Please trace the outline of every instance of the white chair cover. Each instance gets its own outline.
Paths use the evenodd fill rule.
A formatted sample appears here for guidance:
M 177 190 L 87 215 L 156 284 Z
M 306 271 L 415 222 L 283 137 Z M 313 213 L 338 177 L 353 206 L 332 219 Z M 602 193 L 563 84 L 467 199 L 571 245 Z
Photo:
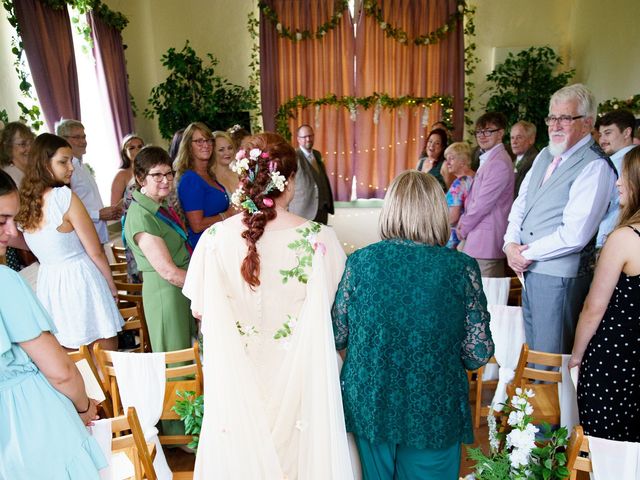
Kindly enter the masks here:
M 101 480 L 123 480 L 131 477 L 135 475 L 135 468 L 127 456 L 122 451 L 112 456 L 112 451 L 111 447 L 112 439 L 111 418 L 94 421 L 94 426 L 88 427 L 90 433 L 98 444 L 108 462 L 108 466 L 99 471 Z
M 487 301 L 487 305 L 507 305 L 510 287 L 510 277 L 496 278 L 482 277 L 483 288 Z
M 593 473 L 591 475 L 592 480 L 607 480 L 640 479 L 640 443 L 624 442 L 610 440 L 588 436 L 589 448 Z
M 571 355 L 563 354 L 561 371 L 562 377 L 562 382 L 558 384 L 558 391 L 560 407 L 560 425 L 566 427 L 570 433 L 574 426 L 579 424 L 576 386 L 573 381 L 571 372 L 568 368 L 568 363 Z
M 492 402 L 493 410 L 500 411 L 506 399 L 506 386 L 514 377 L 522 345 L 525 341 L 525 334 L 521 307 L 501 305 L 489 305 L 488 309 L 491 315 L 490 328 L 495 346 L 495 351 L 494 355 L 499 366 L 498 384 Z
M 117 379 L 119 392 L 124 410 L 125 412 L 131 405 L 136 408 L 144 435 L 146 440 L 156 444 L 156 456 L 153 463 L 159 480 L 172 480 L 172 473 L 168 466 L 163 450 L 158 438 L 158 431 L 155 426 L 158 422 L 162 413 L 165 389 L 165 353 L 144 353 L 112 352 L 112 360 Z

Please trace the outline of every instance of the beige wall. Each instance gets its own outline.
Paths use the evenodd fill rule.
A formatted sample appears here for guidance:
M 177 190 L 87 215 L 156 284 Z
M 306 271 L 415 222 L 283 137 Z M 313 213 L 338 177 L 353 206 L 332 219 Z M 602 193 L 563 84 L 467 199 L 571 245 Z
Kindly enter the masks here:
M 151 89 L 166 78 L 167 72 L 160 62 L 161 55 L 172 47 L 181 50 L 187 38 L 198 55 L 204 59 L 207 52 L 212 54 L 220 60 L 215 72 L 235 84 L 247 87 L 248 83 L 251 40 L 246 27 L 247 17 L 251 9 L 257 8 L 257 3 L 252 0 L 165 0 L 106 0 L 111 9 L 123 12 L 131 21 L 123 33 L 123 41 L 127 45 L 126 56 L 131 91 L 138 107 L 138 115 L 135 120 L 137 132 L 149 142 L 165 146 L 166 142 L 160 138 L 156 120 L 149 120 L 143 117 L 142 113 L 147 104 Z

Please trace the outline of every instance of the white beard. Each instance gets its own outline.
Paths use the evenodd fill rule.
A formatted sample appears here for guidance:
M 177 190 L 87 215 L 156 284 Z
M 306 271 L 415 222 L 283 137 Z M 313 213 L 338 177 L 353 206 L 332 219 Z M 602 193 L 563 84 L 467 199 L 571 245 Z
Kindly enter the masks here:
M 553 143 L 551 139 L 549 140 L 548 149 L 550 154 L 555 157 L 558 156 L 562 155 L 567 149 L 567 144 L 568 142 L 566 136 L 563 141 L 559 143 Z

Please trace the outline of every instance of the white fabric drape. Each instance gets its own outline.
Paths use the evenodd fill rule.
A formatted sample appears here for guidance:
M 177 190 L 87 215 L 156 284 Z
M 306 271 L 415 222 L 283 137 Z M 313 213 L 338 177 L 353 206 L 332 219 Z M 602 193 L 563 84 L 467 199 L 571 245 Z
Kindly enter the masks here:
M 640 443 L 624 442 L 610 440 L 588 436 L 589 448 L 593 472 L 591 475 L 592 480 L 609 480 L 636 479 L 640 478 Z
M 495 351 L 494 355 L 499 366 L 498 384 L 492 402 L 493 410 L 502 411 L 502 404 L 506 399 L 506 386 L 514 377 L 522 345 L 525 341 L 524 327 L 521 307 L 502 305 L 489 305 L 488 309 L 491 315 L 490 328 L 495 346 Z
M 265 378 L 257 378 L 255 365 L 248 354 L 246 342 L 258 342 L 248 348 L 260 348 L 261 342 L 274 341 L 267 333 L 262 331 L 255 338 L 239 333 L 238 325 L 256 321 L 246 316 L 248 311 L 239 294 L 225 274 L 224 262 L 229 260 L 234 272 L 239 269 L 232 247 L 230 251 L 217 243 L 221 236 L 237 246 L 236 237 L 226 230 L 226 223 L 217 228 L 216 239 L 212 238 L 205 232 L 194 253 L 183 291 L 192 301 L 192 309 L 202 314 L 204 389 L 204 418 L 193 479 L 228 479 L 279 480 L 285 478 L 307 480 L 352 480 L 353 476 L 345 427 L 339 382 L 339 371 L 332 330 L 330 291 L 335 291 L 334 279 L 328 280 L 325 263 L 331 264 L 330 253 L 323 259 L 325 248 L 318 248 L 313 257 L 311 273 L 305 289 L 306 293 L 291 335 L 287 339 L 283 361 L 272 371 L 267 396 L 263 387 Z M 317 240 L 326 243 L 326 250 L 336 252 L 340 247 L 334 234 L 323 229 Z M 238 247 L 238 259 L 243 258 L 243 248 Z M 263 261 L 268 256 L 261 250 Z
M 124 412 L 132 405 L 136 408 L 146 441 L 156 443 L 156 456 L 153 463 L 157 476 L 159 480 L 170 480 L 173 476 L 169 468 L 161 445 L 158 438 L 158 431 L 155 426 L 159 421 L 163 408 L 166 381 L 165 374 L 165 353 L 141 353 L 111 352 L 112 360 L 117 379 L 119 392 Z

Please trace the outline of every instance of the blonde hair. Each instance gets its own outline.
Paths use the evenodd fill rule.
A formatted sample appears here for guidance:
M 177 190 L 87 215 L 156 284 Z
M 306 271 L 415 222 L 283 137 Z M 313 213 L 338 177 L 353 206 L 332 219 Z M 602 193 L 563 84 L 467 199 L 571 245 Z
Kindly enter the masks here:
M 214 139 L 211 131 L 203 122 L 192 122 L 184 131 L 180 144 L 176 160 L 175 161 L 175 168 L 178 179 L 186 170 L 193 169 L 193 157 L 192 142 L 193 136 L 196 131 L 200 131 L 202 135 L 208 139 Z M 215 159 L 215 153 L 212 147 L 212 153 L 207 165 L 207 169 L 210 175 L 214 177 L 213 167 Z
M 445 158 L 450 154 L 463 159 L 466 165 L 469 166 L 471 162 L 471 150 L 468 143 L 464 142 L 455 142 L 448 146 L 444 152 Z
M 408 170 L 397 176 L 391 184 L 386 194 L 379 221 L 379 232 L 382 239 L 402 238 L 430 245 L 445 246 L 450 236 L 450 230 L 448 218 L 448 209 L 444 193 L 438 181 L 430 174 L 413 170 Z
M 214 131 L 212 134 L 214 142 L 213 147 L 213 154 L 214 162 L 215 164 L 216 150 L 216 144 L 215 142 L 217 138 L 222 138 L 226 139 L 234 150 L 234 152 L 238 150 L 238 148 L 235 143 L 231 136 L 226 132 L 224 131 Z

